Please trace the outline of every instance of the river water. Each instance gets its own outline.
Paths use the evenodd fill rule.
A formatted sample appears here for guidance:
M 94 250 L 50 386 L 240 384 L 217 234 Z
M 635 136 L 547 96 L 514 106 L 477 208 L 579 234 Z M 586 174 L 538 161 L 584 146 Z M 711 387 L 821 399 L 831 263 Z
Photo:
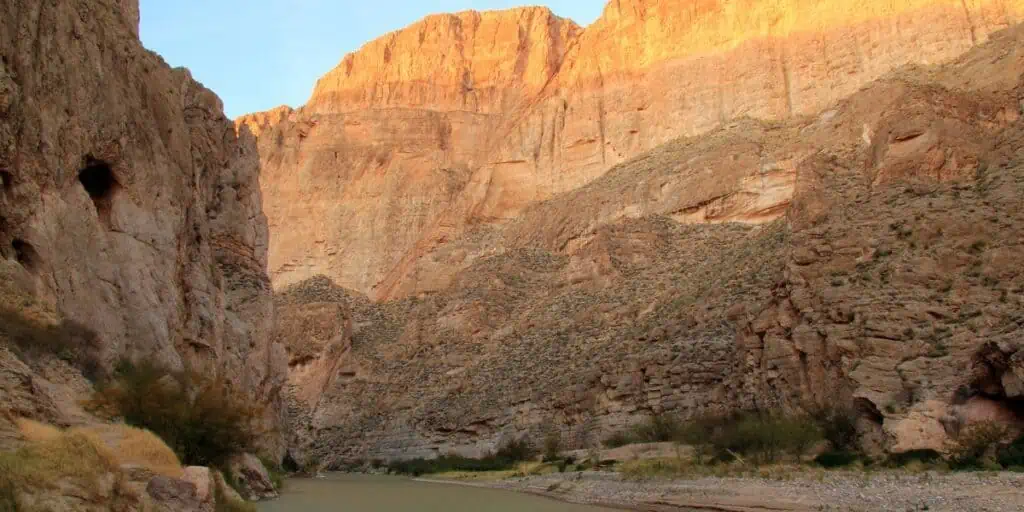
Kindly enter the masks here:
M 418 482 L 406 478 L 338 474 L 316 479 L 291 479 L 286 482 L 284 491 L 279 499 L 260 503 L 257 508 L 259 512 L 612 512 L 612 509 L 563 503 L 541 497 L 505 491 L 464 486 Z

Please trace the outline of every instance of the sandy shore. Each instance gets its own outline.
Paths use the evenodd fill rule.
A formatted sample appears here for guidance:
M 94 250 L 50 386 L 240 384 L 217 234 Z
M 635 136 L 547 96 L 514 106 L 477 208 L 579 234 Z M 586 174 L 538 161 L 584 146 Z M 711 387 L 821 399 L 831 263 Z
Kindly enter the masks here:
M 628 480 L 618 473 L 606 472 L 567 473 L 511 478 L 498 481 L 433 479 L 418 479 L 424 481 L 496 488 L 541 495 L 569 502 L 657 512 L 687 510 L 737 512 L 799 512 L 808 511 L 891 512 L 926 511 L 973 512 L 1024 512 L 1024 474 L 987 472 L 947 473 L 926 472 L 913 474 L 898 471 L 862 472 L 823 472 L 812 475 L 799 475 L 782 479 L 747 477 L 706 477 L 695 479 L 653 479 L 640 481 Z

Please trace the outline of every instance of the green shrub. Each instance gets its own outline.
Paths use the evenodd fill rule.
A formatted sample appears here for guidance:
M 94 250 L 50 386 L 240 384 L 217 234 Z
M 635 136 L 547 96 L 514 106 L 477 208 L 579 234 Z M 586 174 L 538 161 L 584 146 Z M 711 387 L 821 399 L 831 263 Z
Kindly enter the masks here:
M 664 414 L 657 414 L 651 416 L 643 422 L 633 427 L 631 439 L 635 442 L 648 443 L 677 441 L 683 428 L 682 424 L 679 420 L 672 416 Z
M 829 441 L 833 450 L 838 451 L 848 451 L 856 448 L 859 437 L 856 424 L 857 414 L 854 409 L 842 407 L 826 407 L 814 412 L 813 416 L 825 440 Z
M 418 458 L 414 459 L 390 462 L 387 466 L 389 472 L 397 474 L 416 476 L 457 471 L 470 472 L 496 471 L 514 469 L 518 462 L 496 456 L 492 454 L 478 459 L 464 457 L 456 455 L 447 455 L 432 459 Z
M 984 468 L 986 460 L 1007 437 L 1007 429 L 996 422 L 983 422 L 972 425 L 960 432 L 955 441 L 948 445 L 949 461 L 950 466 L 955 469 Z
M 721 421 L 712 426 L 709 442 L 719 460 L 725 461 L 740 458 L 758 464 L 777 462 L 782 455 L 801 456 L 814 443 L 822 439 L 822 434 L 811 419 L 800 417 L 790 417 L 768 414 L 743 414 L 731 420 Z
M 497 451 L 481 458 L 472 458 L 451 454 L 432 459 L 420 458 L 390 462 L 386 466 L 390 473 L 417 476 L 428 474 L 462 471 L 460 472 L 476 472 L 510 470 L 516 468 L 518 463 L 535 459 L 536 452 L 530 443 L 524 439 L 513 439 L 500 446 Z
M 510 440 L 500 446 L 494 456 L 499 459 L 503 459 L 513 462 L 527 461 L 533 459 L 537 454 L 532 444 L 524 438 Z
M 997 450 L 997 462 L 1005 469 L 1024 470 L 1024 435 L 1022 435 L 1008 445 Z
M 93 404 L 98 412 L 121 418 L 130 425 L 150 430 L 162 438 L 177 454 L 185 465 L 223 466 L 229 456 L 253 450 L 258 434 L 254 424 L 262 412 L 230 391 L 225 381 L 218 379 L 204 379 L 196 374 L 169 372 L 150 362 L 135 364 L 122 362 L 118 367 L 112 380 L 99 386 L 94 396 Z
M 266 470 L 275 490 L 279 490 L 283 489 L 285 481 L 286 473 L 280 465 L 266 458 L 261 457 L 260 459 Z
M 889 459 L 890 464 L 898 467 L 902 467 L 914 462 L 926 464 L 932 464 L 941 460 L 942 458 L 941 454 L 935 450 L 931 449 L 917 449 L 904 452 L 890 454 Z
M 236 499 L 223 492 L 220 485 L 214 485 L 215 512 L 256 512 L 256 508 L 254 504 Z
M 693 449 L 695 461 L 699 464 L 703 464 L 707 456 L 714 450 L 713 445 L 714 435 L 719 431 L 721 427 L 727 424 L 728 420 L 719 417 L 711 416 L 704 416 L 695 418 L 686 423 L 681 429 L 677 436 L 677 442 L 688 445 Z
M 634 443 L 635 441 L 631 438 L 627 432 L 619 431 L 611 434 L 602 441 L 602 445 L 608 448 L 616 448 Z
M 560 459 L 562 447 L 562 441 L 560 432 L 554 428 L 545 436 L 544 443 L 543 462 L 552 462 Z
M 815 457 L 814 462 L 819 465 L 826 468 L 846 467 L 851 465 L 859 460 L 859 454 L 848 451 L 828 451 Z

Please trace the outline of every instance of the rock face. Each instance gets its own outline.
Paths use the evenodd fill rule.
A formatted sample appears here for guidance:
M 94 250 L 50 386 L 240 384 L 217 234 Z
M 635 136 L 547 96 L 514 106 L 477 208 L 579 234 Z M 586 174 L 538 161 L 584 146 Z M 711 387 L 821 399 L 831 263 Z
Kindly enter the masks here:
M 909 2 L 796 0 L 699 1 L 683 7 L 669 0 L 610 1 L 600 19 L 584 30 L 539 8 L 434 16 L 365 45 L 320 80 L 307 106 L 243 118 L 236 123 L 260 132 L 261 180 L 271 226 L 270 272 L 277 289 L 320 273 L 378 300 L 443 288 L 448 282 L 422 270 L 431 263 L 425 256 L 479 223 L 513 219 L 532 204 L 582 187 L 618 164 L 682 135 L 698 135 L 743 116 L 777 121 L 814 114 L 895 68 L 908 63 L 932 64 L 951 60 L 1024 16 L 1024 4 L 1018 0 L 914 0 Z M 758 188 L 746 183 L 727 192 L 747 197 L 745 208 L 693 212 L 688 221 L 767 222 L 782 215 L 792 194 L 792 181 Z M 680 191 L 682 202 L 697 203 L 703 195 Z
M 268 232 L 258 185 L 259 162 L 252 135 L 236 132 L 224 116 L 220 99 L 192 79 L 186 69 L 170 69 L 160 57 L 144 49 L 138 39 L 139 6 L 135 0 L 37 2 L 33 0 L 3 0 L 0 27 L 0 240 L 6 308 L 50 322 L 73 321 L 97 333 L 93 357 L 106 369 L 120 358 L 151 358 L 174 369 L 188 367 L 209 375 L 221 374 L 277 412 L 285 365 L 283 350 L 268 337 L 273 320 L 273 305 L 266 271 Z M 33 393 L 57 395 L 61 384 L 34 368 Z M 67 425 L 73 418 L 60 415 L 44 419 Z M 269 451 L 281 451 L 280 440 L 267 439 Z M 5 386 L 0 402 L 12 405 Z
M 814 115 L 779 121 L 737 119 L 702 135 L 676 139 L 616 166 L 577 189 L 525 206 L 512 220 L 474 224 L 442 244 L 421 245 L 408 267 L 424 281 L 397 280 L 400 299 L 376 302 L 323 276 L 284 287 L 277 295 L 282 324 L 277 335 L 291 352 L 291 367 L 292 421 L 305 426 L 296 457 L 331 465 L 358 458 L 430 456 L 454 451 L 478 455 L 515 436 L 541 437 L 556 428 L 569 447 L 584 446 L 647 415 L 665 411 L 683 416 L 740 409 L 808 410 L 837 402 L 856 404 L 865 441 L 887 451 L 942 447 L 955 429 L 987 418 L 1019 425 L 1021 307 L 1024 269 L 1016 259 L 1024 181 L 1024 45 L 1023 27 L 992 34 L 985 44 L 940 67 L 907 67 L 888 74 Z
M 230 473 L 247 500 L 254 501 L 277 498 L 278 493 L 268 472 L 261 461 L 254 455 L 247 453 L 233 456 L 229 462 Z

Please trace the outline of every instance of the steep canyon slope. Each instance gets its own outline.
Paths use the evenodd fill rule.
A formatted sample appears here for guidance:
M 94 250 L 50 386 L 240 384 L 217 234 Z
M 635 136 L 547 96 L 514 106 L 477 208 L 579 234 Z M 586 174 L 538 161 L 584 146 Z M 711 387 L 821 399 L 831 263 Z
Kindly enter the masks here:
M 462 234 L 469 225 L 513 219 L 528 205 L 580 187 L 620 163 L 679 136 L 701 134 L 732 119 L 746 116 L 773 121 L 815 113 L 902 64 L 946 62 L 987 39 L 989 34 L 1023 19 L 1024 5 L 1017 0 L 870 2 L 805 0 L 744 0 L 739 2 L 610 1 L 603 15 L 585 30 L 540 8 L 434 16 L 372 42 L 346 58 L 317 84 L 308 104 L 297 110 L 283 109 L 238 120 L 259 133 L 266 207 L 271 226 L 270 271 L 276 288 L 319 274 L 380 300 L 442 288 L 448 283 L 445 268 L 439 273 L 423 255 Z M 713 213 L 713 219 L 761 222 L 779 217 L 792 193 L 782 184 L 730 210 Z
M 55 2 L 4 0 L 0 3 L 0 174 L 0 287 L 4 326 L 0 339 L 15 335 L 14 318 L 58 331 L 72 325 L 81 337 L 58 352 L 61 357 L 26 358 L 5 338 L 0 346 L 0 426 L 13 414 L 63 426 L 93 421 L 78 405 L 91 389 L 82 372 L 65 361 L 84 362 L 85 376 L 111 368 L 119 359 L 149 359 L 173 369 L 189 368 L 209 376 L 219 375 L 258 402 L 269 406 L 268 427 L 277 427 L 281 388 L 285 379 L 285 352 L 269 335 L 273 322 L 273 300 L 266 270 L 268 234 L 258 183 L 259 163 L 254 138 L 245 131 L 237 136 L 216 95 L 192 79 L 187 69 L 171 69 L 159 56 L 144 49 L 138 38 L 139 9 L 138 0 L 70 0 Z M 280 433 L 265 441 L 269 452 L 282 452 Z
M 865 442 L 879 449 L 941 448 L 953 426 L 989 418 L 1020 423 L 1024 375 L 1019 339 L 1024 270 L 1015 257 L 1021 236 L 1024 36 L 1018 26 L 1024 4 L 1013 2 L 746 2 L 695 2 L 684 9 L 669 1 L 610 1 L 603 17 L 566 44 L 559 66 L 532 66 L 533 45 L 518 44 L 520 68 L 553 73 L 537 93 L 523 75 L 489 74 L 478 101 L 471 72 L 458 93 L 398 82 L 385 70 L 403 44 L 421 44 L 419 24 L 375 43 L 374 87 L 361 74 L 359 52 L 320 83 L 309 106 L 246 117 L 235 124 L 258 132 L 271 231 L 271 270 L 280 321 L 275 334 L 289 349 L 293 457 L 335 463 L 358 457 L 426 456 L 456 450 L 479 455 L 508 437 L 559 429 L 570 445 L 583 445 L 655 411 L 684 415 L 740 409 L 811 408 L 839 401 L 858 405 Z M 487 18 L 529 27 L 541 10 L 427 17 L 423 25 Z M 547 16 L 546 45 L 557 40 L 566 21 Z M 426 63 L 451 58 L 444 45 L 421 48 Z M 505 90 L 512 79 L 521 81 L 521 94 Z

